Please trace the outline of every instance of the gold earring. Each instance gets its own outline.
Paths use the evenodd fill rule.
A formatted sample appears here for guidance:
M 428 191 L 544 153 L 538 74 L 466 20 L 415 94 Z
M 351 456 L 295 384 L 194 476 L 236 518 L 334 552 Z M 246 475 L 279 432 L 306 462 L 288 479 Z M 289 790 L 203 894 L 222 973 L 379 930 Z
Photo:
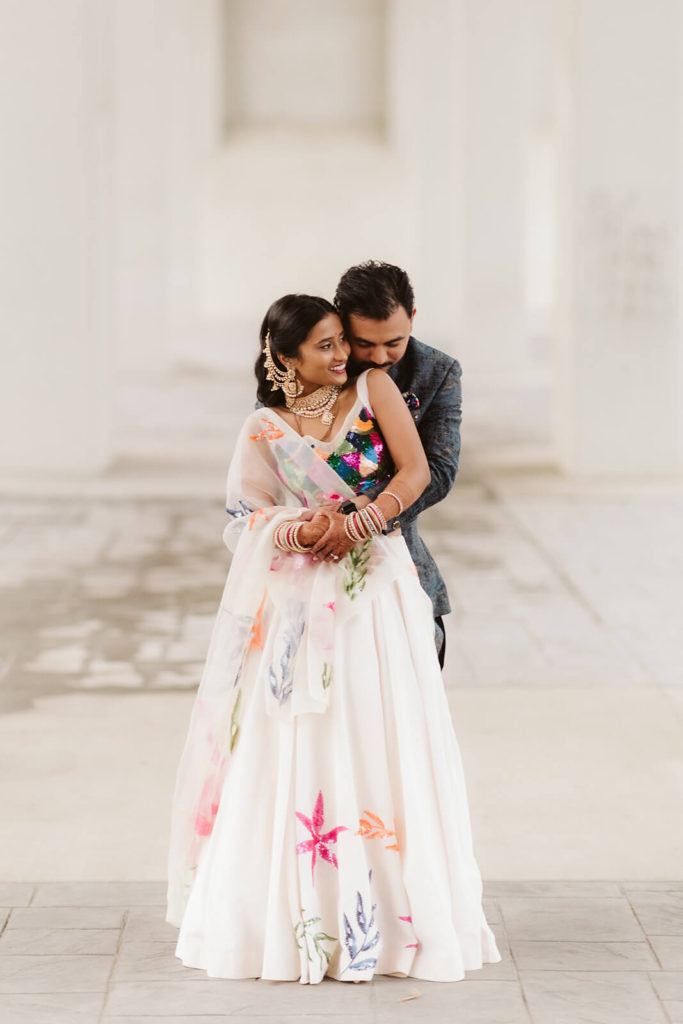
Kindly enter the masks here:
M 274 362 L 270 346 L 270 331 L 267 330 L 264 344 L 266 379 L 273 384 L 274 389 L 281 389 L 285 396 L 286 403 L 288 407 L 304 390 L 303 383 L 298 380 L 295 369 L 291 367 L 284 371 L 279 368 Z

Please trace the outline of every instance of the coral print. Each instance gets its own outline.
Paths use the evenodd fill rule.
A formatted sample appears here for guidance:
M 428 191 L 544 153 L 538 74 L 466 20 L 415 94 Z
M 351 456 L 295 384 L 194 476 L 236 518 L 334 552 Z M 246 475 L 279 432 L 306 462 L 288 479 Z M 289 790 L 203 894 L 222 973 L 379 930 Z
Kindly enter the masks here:
M 261 419 L 265 428 L 255 435 L 250 435 L 250 440 L 258 441 L 263 440 L 270 441 L 279 439 L 284 436 L 284 432 L 276 426 L 272 421 L 265 418 Z
M 312 852 L 312 859 L 311 866 L 313 883 L 315 879 L 314 871 L 317 853 L 324 860 L 338 868 L 336 854 L 329 849 L 329 844 L 337 842 L 337 837 L 340 832 L 348 830 L 346 826 L 337 826 L 326 833 L 322 833 L 324 817 L 324 804 L 322 791 L 319 791 L 311 819 L 300 812 L 295 812 L 298 819 L 309 831 L 311 838 L 298 843 L 295 850 L 298 854 Z
M 367 810 L 362 811 L 368 817 L 360 819 L 358 832 L 354 833 L 368 839 L 381 838 L 389 838 L 393 836 L 395 840 L 393 844 L 385 846 L 385 849 L 399 851 L 398 843 L 395 830 L 388 830 L 380 817 Z
M 404 916 L 399 915 L 398 918 L 399 920 L 412 924 L 412 915 Z M 419 948 L 419 942 L 415 942 L 411 943 L 405 945 L 405 948 Z

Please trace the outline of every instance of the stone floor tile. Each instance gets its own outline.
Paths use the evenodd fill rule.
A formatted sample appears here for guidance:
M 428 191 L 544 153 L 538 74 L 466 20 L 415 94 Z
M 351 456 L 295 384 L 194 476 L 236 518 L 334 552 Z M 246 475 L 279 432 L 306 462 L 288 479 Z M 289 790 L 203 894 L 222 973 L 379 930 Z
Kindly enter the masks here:
M 647 941 L 639 942 L 532 941 L 516 938 L 511 944 L 518 970 L 583 971 L 645 971 L 658 969 L 658 963 Z
M 466 980 L 471 981 L 517 980 L 517 971 L 511 953 L 508 941 L 502 925 L 497 925 L 493 927 L 498 949 L 502 958 L 500 962 L 493 964 L 484 964 L 481 969 L 466 973 Z
M 499 907 L 495 899 L 484 898 L 482 902 L 485 916 L 487 921 L 490 926 L 502 924 L 502 919 Z
M 658 935 L 683 936 L 683 892 L 661 891 L 663 892 L 630 892 L 629 897 L 632 906 L 643 928 L 648 935 Z
M 32 907 L 15 909 L 9 921 L 8 930 L 19 929 L 43 930 L 50 929 L 120 929 L 124 921 L 125 909 L 115 907 L 81 907 L 77 906 L 43 907 L 30 906 Z
M 140 908 L 134 907 L 128 913 L 122 939 L 124 944 L 130 941 L 137 941 L 146 940 L 158 942 L 177 942 L 179 930 L 176 926 L 168 923 L 165 919 L 165 908 Z
M 166 882 L 83 882 L 61 883 L 43 883 L 37 890 L 32 906 L 54 907 L 67 906 L 100 907 L 112 906 L 117 907 L 166 905 Z
M 529 1017 L 523 1001 L 517 981 L 495 981 L 479 984 L 467 980 L 453 983 L 433 983 L 410 978 L 393 985 L 398 979 L 381 979 L 373 980 L 375 996 L 377 1024 L 392 1024 L 428 1020 L 437 1021 L 441 1024 L 446 1021 L 461 1021 L 465 1024 L 529 1024 Z M 419 998 L 405 1002 L 398 1002 L 400 996 L 407 995 L 414 990 L 420 991 Z
M 493 898 L 504 897 L 520 897 L 583 898 L 621 897 L 619 883 L 610 881 L 490 881 L 484 883 L 484 896 Z
M 96 955 L 116 953 L 121 931 L 117 929 L 77 929 L 73 928 L 57 929 L 26 929 L 16 928 L 7 930 L 0 938 L 0 955 L 18 954 L 35 955 L 58 954 L 79 954 Z
M 146 1015 L 141 1016 L 135 1015 L 111 1015 L 105 1012 L 101 1024 L 280 1024 L 282 1020 L 291 1021 L 300 1016 L 304 1024 L 375 1024 L 376 1018 L 372 1010 L 366 1013 L 342 1015 L 326 1012 L 313 1015 L 290 1015 L 282 1016 L 276 1013 L 266 1015 L 234 1013 L 227 1015 L 174 1015 L 170 1016 Z
M 627 894 L 631 893 L 650 892 L 670 892 L 683 894 L 683 881 L 667 880 L 659 880 L 657 881 L 623 881 L 619 883 L 621 890 Z
M 650 977 L 656 992 L 662 1000 L 680 1001 L 683 1000 L 683 971 L 660 971 L 659 973 L 651 972 Z
M 29 905 L 35 886 L 31 884 L 5 882 L 0 884 L 0 907 L 4 908 L 13 907 L 24 907 Z
M 12 994 L 8 995 L 0 994 L 0 1020 L 7 1024 L 96 1024 L 104 1001 L 104 993 L 87 993 Z
M 205 971 L 186 967 L 175 955 L 176 942 L 158 942 L 147 939 L 143 941 L 128 941 L 123 943 L 115 966 L 112 980 L 116 982 L 176 981 L 207 980 Z
M 664 970 L 679 971 L 683 971 L 683 936 L 649 936 L 649 941 L 661 965 Z
M 534 1024 L 666 1024 L 664 1013 L 645 973 L 543 971 L 519 971 L 522 985 Z
M 516 939 L 572 941 L 642 941 L 644 936 L 625 898 L 566 899 L 531 897 L 526 899 L 520 898 L 500 898 L 499 903 L 508 936 L 511 942 Z
M 62 955 L 10 955 L 0 957 L 0 993 L 105 992 L 113 961 L 113 956 L 95 955 L 66 956 Z
M 669 1018 L 670 1024 L 683 1024 L 683 1000 L 670 1001 L 668 1000 L 663 1002 L 664 1008 Z
M 0 933 L 4 928 L 6 923 L 11 912 L 11 908 L 0 907 Z
M 224 1014 L 232 1019 L 236 1016 L 272 1015 L 279 1018 L 324 1014 L 332 1007 L 337 1015 L 371 1014 L 373 1007 L 373 985 L 353 984 L 326 980 L 317 985 L 301 985 L 296 982 L 277 982 L 257 980 L 223 980 L 202 978 L 197 980 L 172 982 L 116 982 L 111 985 L 107 1006 L 107 1014 L 113 1017 L 139 1015 Z

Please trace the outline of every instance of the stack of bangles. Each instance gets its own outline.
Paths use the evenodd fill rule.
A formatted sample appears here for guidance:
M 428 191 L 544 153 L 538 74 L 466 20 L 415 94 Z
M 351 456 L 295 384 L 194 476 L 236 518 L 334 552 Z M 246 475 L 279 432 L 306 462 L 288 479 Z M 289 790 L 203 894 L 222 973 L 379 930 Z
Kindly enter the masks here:
M 387 526 L 387 520 L 381 509 L 375 502 L 371 502 L 365 507 L 347 515 L 344 524 L 344 529 L 348 537 L 356 543 L 370 538 L 383 532 Z M 393 497 L 399 506 L 399 515 L 403 510 L 403 504 L 399 496 L 389 491 L 384 491 L 383 494 Z
M 304 524 L 300 521 L 286 522 L 277 527 L 274 533 L 273 540 L 274 546 L 281 550 L 298 553 L 303 553 L 308 552 L 309 548 L 301 544 L 298 539 L 298 535 L 301 528 Z

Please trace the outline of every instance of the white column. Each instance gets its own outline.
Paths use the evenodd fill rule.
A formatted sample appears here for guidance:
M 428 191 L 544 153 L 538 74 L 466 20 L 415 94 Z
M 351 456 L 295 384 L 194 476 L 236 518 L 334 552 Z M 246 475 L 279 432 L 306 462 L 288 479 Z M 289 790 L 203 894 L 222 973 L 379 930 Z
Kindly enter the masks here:
M 167 97 L 170 84 L 165 74 L 165 59 L 168 24 L 160 0 L 118 0 L 113 6 L 116 47 L 115 115 L 116 119 L 115 180 L 116 228 L 116 341 L 119 366 L 125 371 L 165 369 L 167 360 L 169 284 L 168 278 L 169 238 L 167 183 L 169 171 L 165 158 Z
M 0 307 L 2 318 L 2 371 L 0 375 L 0 465 L 5 471 L 86 472 L 100 469 L 107 464 L 111 439 L 112 379 L 109 362 L 111 332 L 110 255 L 112 229 L 108 172 L 110 152 L 111 35 L 107 0 L 7 0 L 3 3 L 0 64 L 0 122 L 3 126 L 0 192 L 3 210 L 0 237 Z
M 464 298 L 463 282 L 465 250 L 464 225 L 464 198 L 465 26 L 466 4 L 463 0 L 393 0 L 389 9 L 388 74 L 389 138 L 406 181 L 407 201 L 399 213 L 409 226 L 408 270 L 414 283 L 418 313 L 414 328 L 417 338 L 455 355 L 460 354 Z
M 680 69 L 683 58 L 683 7 L 678 0 L 567 0 L 558 9 L 560 112 L 564 149 L 561 155 L 559 282 L 557 430 L 564 468 L 575 473 L 613 476 L 675 473 L 683 468 L 680 409 L 683 404 L 680 288 L 682 163 L 681 159 L 682 105 Z
M 509 383 L 513 375 L 525 376 L 529 347 L 525 317 L 525 178 L 528 123 L 528 96 L 525 87 L 523 9 L 520 0 L 468 0 L 466 26 L 466 130 L 463 140 L 465 154 L 464 231 L 465 259 L 463 356 L 471 372 L 503 376 Z

